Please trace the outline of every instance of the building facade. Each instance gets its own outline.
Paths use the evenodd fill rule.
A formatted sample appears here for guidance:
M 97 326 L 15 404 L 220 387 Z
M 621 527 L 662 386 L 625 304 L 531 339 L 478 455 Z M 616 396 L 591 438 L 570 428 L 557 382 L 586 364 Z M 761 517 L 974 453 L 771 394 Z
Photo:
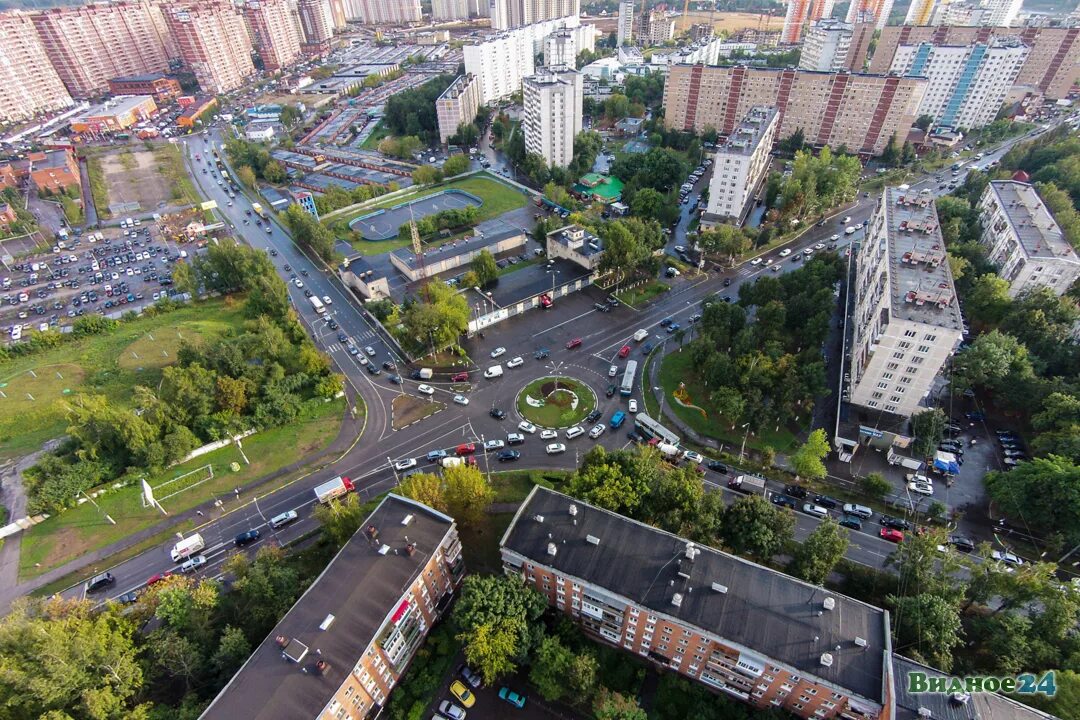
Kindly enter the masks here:
M 103 4 L 91 4 L 49 9 L 33 15 L 34 26 L 47 55 L 72 97 L 87 98 L 104 95 L 108 89 L 108 80 L 115 77 L 165 71 L 169 69 L 169 59 L 175 56 L 175 45 L 165 31 L 160 6 L 145 0 Z
M 939 24 L 934 21 L 942 19 L 943 11 L 949 4 L 948 0 L 912 0 L 911 4 L 908 9 L 904 22 L 905 25 L 922 25 Z
M 334 23 L 329 0 L 298 0 L 298 14 L 304 37 L 306 43 L 312 45 L 327 43 L 332 39 L 334 28 Z
M 783 30 L 781 34 L 781 42 L 785 44 L 800 44 L 804 32 L 811 23 L 821 19 L 830 17 L 833 10 L 833 0 L 788 0 Z
M 544 41 L 544 64 L 549 66 L 560 65 L 575 67 L 578 55 L 584 51 L 594 52 L 597 31 L 594 25 L 582 25 L 575 28 L 569 28 L 557 31 L 548 36 Z
M 524 108 L 522 125 L 525 133 L 525 146 L 527 151 L 541 155 L 550 166 L 567 167 L 573 159 L 575 138 L 582 128 L 583 83 L 581 74 L 567 66 L 539 68 L 537 74 L 524 78 L 523 83 Z
M 114 98 L 78 114 L 71 119 L 70 126 L 74 132 L 98 134 L 123 131 L 148 118 L 158 109 L 153 96 L 143 96 L 122 96 Z
M 355 0 L 359 7 L 360 21 L 365 24 L 402 24 L 422 21 L 422 13 L 420 0 Z
M 851 0 L 846 17 L 846 21 L 851 24 L 868 23 L 872 25 L 879 31 L 884 28 L 892 9 L 893 0 Z
M 436 102 L 437 117 L 441 143 L 445 145 L 450 137 L 456 134 L 459 126 L 470 123 L 475 119 L 480 103 L 480 94 L 479 83 L 474 75 L 467 73 L 456 78 L 454 82 L 440 95 Z
M 200 717 L 207 720 L 315 718 L 319 720 L 359 720 L 379 713 L 434 624 L 444 615 L 464 576 L 464 563 L 455 520 L 413 500 L 389 494 L 258 647 Z
M 491 8 L 492 28 L 498 30 L 507 30 L 544 21 L 573 16 L 577 18 L 580 14 L 580 0 L 491 0 Z
M 165 7 L 167 23 L 176 40 L 184 64 L 191 69 L 203 92 L 211 94 L 223 94 L 239 87 L 254 73 L 251 43 L 240 11 L 230 3 L 223 0 L 209 0 L 193 4 L 173 4 Z
M 800 69 L 830 72 L 838 72 L 843 69 L 850 49 L 854 25 L 830 18 L 825 18 L 812 23 L 806 33 L 803 44 L 799 65 Z
M 827 73 L 803 70 L 737 67 L 708 67 L 700 65 L 677 65 L 670 68 L 664 91 L 665 122 L 667 127 L 701 132 L 710 127 L 725 135 L 733 132 L 738 122 L 757 106 L 776 106 L 780 116 L 779 138 L 787 137 L 801 127 L 808 142 L 814 145 L 836 147 L 845 145 L 853 152 L 875 155 L 883 151 L 892 135 L 904 138 L 916 118 L 926 83 L 926 79 L 846 73 Z
M 244 6 L 244 13 L 251 36 L 252 41 L 267 72 L 277 72 L 296 63 L 300 56 L 301 39 L 290 16 L 286 0 L 247 0 Z
M 29 153 L 26 158 L 26 171 L 31 184 L 39 191 L 51 193 L 74 193 L 77 198 L 80 194 L 80 172 L 74 152 L 69 147 L 50 151 Z
M 634 16 L 634 6 L 635 0 L 620 0 L 618 12 L 617 39 L 618 46 L 633 44 Z
M 114 95 L 148 95 L 154 98 L 159 105 L 169 102 L 182 94 L 182 89 L 179 81 L 159 73 L 151 74 L 113 78 L 109 79 L 109 94 Z
M 478 43 L 462 47 L 466 72 L 474 75 L 479 81 L 481 103 L 486 105 L 507 97 L 521 90 L 523 78 L 535 73 L 535 56 L 543 50 L 543 41 L 554 32 L 564 29 L 573 29 L 580 26 L 580 20 L 576 15 L 555 20 L 549 20 L 490 35 Z
M 73 100 L 50 60 L 35 28 L 32 15 L 16 11 L 0 13 L 0 123 L 15 123 L 68 108 L 73 104 Z
M 673 39 L 675 34 L 675 20 L 668 16 L 667 12 L 655 9 L 641 11 L 639 15 L 639 29 L 637 35 L 638 43 L 644 47 L 649 46 L 660 46 Z
M 465 20 L 469 18 L 469 5 L 468 0 L 432 0 L 432 12 L 433 20 L 438 21 L 442 21 Z
M 547 233 L 545 247 L 545 253 L 548 258 L 555 259 L 561 258 L 575 263 L 585 269 L 591 271 L 597 271 L 603 256 L 603 241 L 583 227 L 576 225 L 569 225 Z
M 752 204 L 754 196 L 766 177 L 770 164 L 772 147 L 776 139 L 780 116 L 774 107 L 762 106 L 752 108 L 739 125 L 718 148 L 714 157 L 707 208 L 701 219 L 702 226 L 708 227 L 727 220 L 740 226 Z
M 855 256 L 856 270 L 853 319 L 854 331 L 850 358 L 851 404 L 905 418 L 927 407 L 925 402 L 941 369 L 960 342 L 963 324 L 932 194 L 889 187 L 883 193 Z
M 989 182 L 980 200 L 979 206 L 982 223 L 981 243 L 987 248 L 989 259 L 998 267 L 998 274 L 1010 282 L 1010 295 L 1014 297 L 1024 291 L 1048 286 L 1058 296 L 1067 292 L 1080 277 L 1080 260 L 1033 186 L 1027 183 L 1010 180 Z

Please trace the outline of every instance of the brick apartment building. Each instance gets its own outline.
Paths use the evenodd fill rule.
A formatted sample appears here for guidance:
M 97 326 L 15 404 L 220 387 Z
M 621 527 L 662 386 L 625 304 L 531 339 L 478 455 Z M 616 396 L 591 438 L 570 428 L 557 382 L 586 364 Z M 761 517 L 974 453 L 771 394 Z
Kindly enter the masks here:
M 146 74 L 113 78 L 109 80 L 109 93 L 113 95 L 146 95 L 154 98 L 155 102 L 162 106 L 183 94 L 179 81 L 159 73 Z
M 16 11 L 0 13 L 0 122 L 11 123 L 27 120 L 38 115 L 63 110 L 73 105 L 72 99 L 52 64 L 34 28 L 32 15 Z
M 76 191 L 80 191 L 80 174 L 77 160 L 73 151 L 67 147 L 50 151 L 29 153 L 15 168 L 17 176 L 28 176 L 32 184 L 40 191 L 44 190 L 55 193 L 67 192 L 71 187 Z
M 11 227 L 18 219 L 13 207 L 7 203 L 0 203 L 0 232 L 6 234 L 10 232 Z
M 190 4 L 178 3 L 164 6 L 166 22 L 176 40 L 181 58 L 186 66 L 192 70 L 203 92 L 214 95 L 227 93 L 241 86 L 255 72 L 251 57 L 252 46 L 243 18 L 237 8 L 224 0 L 209 0 Z
M 301 53 L 300 49 L 302 38 L 290 14 L 288 3 L 284 0 L 249 0 L 244 5 L 244 17 L 248 25 L 252 41 L 267 72 L 277 72 L 297 62 Z

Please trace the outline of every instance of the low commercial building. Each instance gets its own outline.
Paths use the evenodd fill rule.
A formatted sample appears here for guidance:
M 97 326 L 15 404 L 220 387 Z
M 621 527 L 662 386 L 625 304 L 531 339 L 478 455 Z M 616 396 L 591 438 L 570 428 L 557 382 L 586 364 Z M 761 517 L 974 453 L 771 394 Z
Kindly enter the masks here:
M 264 640 L 200 717 L 204 720 L 272 720 L 364 718 L 378 714 L 434 624 L 445 614 L 464 574 L 464 563 L 455 520 L 415 501 L 390 493 Z
M 390 288 L 385 274 L 378 272 L 363 255 L 357 254 L 346 259 L 339 268 L 339 275 L 345 284 L 359 294 L 364 301 L 371 301 L 385 299 L 390 299 Z
M 1010 282 L 1010 295 L 1014 297 L 1024 291 L 1048 286 L 1058 296 L 1067 292 L 1080 277 L 1080 260 L 1046 206 L 1032 185 L 1014 180 L 989 182 L 979 202 L 982 224 L 981 242 L 986 246 L 989 258 L 998 268 L 998 274 Z
M 741 225 L 750 209 L 755 195 L 767 176 L 771 158 L 771 151 L 776 138 L 779 125 L 779 115 L 775 107 L 761 106 L 752 109 L 732 134 L 720 145 L 714 157 L 707 208 L 701 219 L 702 227 L 710 227 L 721 222 L 730 222 L 737 225 Z
M 595 173 L 587 173 L 578 180 L 572 187 L 572 192 L 589 202 L 596 202 L 608 205 L 620 201 L 624 187 L 623 182 L 616 177 Z
M 144 95 L 140 96 L 122 96 L 106 101 L 72 117 L 70 124 L 73 132 L 98 134 L 122 131 L 150 118 L 157 110 L 157 104 L 152 96 Z
M 199 122 L 201 118 L 215 108 L 217 104 L 216 98 L 209 96 L 195 98 L 193 102 L 187 106 L 177 120 L 177 124 L 181 127 L 192 128 Z
M 167 103 L 181 95 L 183 91 L 178 80 L 166 76 L 160 73 L 148 74 L 113 78 L 108 81 L 110 95 L 149 95 L 160 105 Z
M 31 183 L 40 191 L 59 193 L 74 191 L 80 192 L 80 175 L 77 161 L 74 153 L 71 149 L 66 148 L 42 152 L 29 153 L 24 161 L 23 170 L 29 177 Z
M 526 244 L 526 236 L 520 228 L 485 234 L 477 230 L 475 235 L 442 245 L 424 252 L 421 259 L 406 248 L 399 249 L 390 253 L 390 263 L 412 282 L 439 275 L 467 265 L 484 249 L 494 256 L 501 253 L 518 251 Z
M 251 123 L 245 128 L 244 133 L 247 140 L 255 142 L 267 142 L 271 140 L 276 136 L 278 127 L 275 123 Z
M 545 246 L 547 256 L 552 259 L 564 258 L 590 271 L 597 271 L 603 255 L 603 241 L 584 228 L 577 225 L 569 225 L 547 233 Z
M 480 103 L 480 91 L 479 84 L 475 76 L 469 72 L 458 77 L 439 97 L 436 101 L 436 108 L 441 144 L 447 144 L 450 137 L 456 134 L 459 126 L 469 124 L 475 119 Z

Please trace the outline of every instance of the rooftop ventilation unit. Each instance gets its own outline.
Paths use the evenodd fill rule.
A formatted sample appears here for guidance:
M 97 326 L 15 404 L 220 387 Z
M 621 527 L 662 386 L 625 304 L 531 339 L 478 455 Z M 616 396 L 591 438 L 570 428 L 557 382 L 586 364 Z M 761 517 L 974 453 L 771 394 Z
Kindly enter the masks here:
M 671 604 L 676 607 L 681 607 L 682 603 L 683 597 L 681 593 L 675 593 L 672 598 Z
M 414 514 L 408 514 L 401 520 L 401 525 L 406 526 L 410 524 L 414 518 Z
M 598 537 L 591 535 L 587 535 L 586 540 L 589 544 L 598 545 L 600 544 L 600 540 Z
M 547 544 L 547 554 L 554 557 L 557 553 L 557 548 L 556 544 L 552 542 Z
M 320 624 L 319 629 L 324 631 L 328 630 L 335 620 L 335 616 L 332 614 L 328 614 L 322 623 Z
M 825 597 L 823 601 L 823 606 L 825 610 L 831 611 L 835 609 L 836 602 L 834 597 Z
M 823 653 L 820 657 L 820 664 L 825 667 L 832 667 L 834 660 L 832 654 L 828 653 Z
M 578 513 L 578 509 L 576 505 L 572 504 L 569 507 L 569 513 L 572 517 L 576 517 Z
M 379 547 L 378 554 L 382 555 L 386 555 L 390 550 L 391 549 L 389 545 L 388 545 L 383 544 L 380 548 Z
M 720 583 L 715 582 L 711 584 L 711 588 L 715 591 L 719 593 L 724 594 L 728 592 L 728 587 Z
M 685 548 L 685 556 L 688 560 L 693 561 L 700 552 L 700 549 L 695 546 L 693 542 L 687 542 Z

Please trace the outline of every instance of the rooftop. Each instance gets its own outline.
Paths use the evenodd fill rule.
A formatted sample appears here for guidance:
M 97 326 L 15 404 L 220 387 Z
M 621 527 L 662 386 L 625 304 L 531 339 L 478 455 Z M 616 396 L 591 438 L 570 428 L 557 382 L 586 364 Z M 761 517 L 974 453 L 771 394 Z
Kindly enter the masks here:
M 580 178 L 578 182 L 572 187 L 573 191 L 579 194 L 593 197 L 600 202 L 609 203 L 620 199 L 624 188 L 624 183 L 617 178 L 595 173 L 588 173 Z
M 888 612 L 709 547 L 688 543 L 685 539 L 537 485 L 521 507 L 500 543 L 505 550 L 526 557 L 660 614 L 701 629 L 742 651 L 741 659 L 761 665 L 769 658 L 880 704 L 889 668 Z M 688 546 L 697 552 L 692 560 L 686 558 Z M 825 653 L 830 655 L 831 665 L 822 664 Z
M 569 248 L 586 257 L 601 253 L 603 249 L 603 241 L 584 228 L 577 225 L 568 225 L 548 233 L 547 238 L 552 241 L 557 242 Z
M 719 147 L 718 151 L 726 154 L 751 155 L 756 150 L 772 120 L 778 113 L 777 108 L 770 106 L 756 106 L 751 108 L 747 115 L 741 122 Z
M 471 84 L 475 81 L 475 76 L 470 73 L 466 73 L 457 77 L 446 89 L 439 97 L 438 100 L 449 99 L 457 99 L 467 88 Z
M 436 551 L 453 525 L 453 519 L 414 501 L 390 493 L 361 525 L 378 528 L 378 540 L 371 542 L 363 529 L 355 534 L 261 644 L 201 716 L 205 720 L 287 720 L 312 716 L 324 707 L 397 606 L 402 597 Z M 404 550 L 410 542 L 417 546 L 412 556 Z M 278 636 L 288 639 L 287 648 L 277 641 Z M 318 661 L 328 662 L 328 667 L 315 668 Z
M 149 95 L 127 95 L 118 96 L 99 104 L 93 106 L 72 118 L 72 122 L 78 122 L 85 118 L 117 115 L 129 112 L 149 101 L 154 100 Z
M 143 74 L 126 76 L 113 78 L 109 81 L 113 82 L 133 82 L 144 83 L 159 80 L 170 79 L 163 73 L 149 73 L 147 74 Z
M 884 196 L 888 241 L 889 282 L 892 295 L 891 312 L 895 317 L 958 331 L 962 329 L 962 319 L 940 229 L 933 195 L 895 187 L 885 189 Z
M 547 66 L 536 68 L 536 74 L 522 78 L 523 86 L 539 86 L 559 84 L 565 84 L 569 82 L 566 76 L 577 75 L 577 71 L 566 66 Z
M 501 276 L 498 283 L 489 290 L 490 297 L 499 308 L 509 307 L 543 293 L 550 293 L 553 289 L 572 284 L 589 275 L 590 271 L 571 261 L 560 258 L 532 266 Z M 465 297 L 471 305 L 477 298 L 475 291 L 471 291 Z M 561 300 L 557 296 L 556 303 Z
M 424 253 L 425 259 L 429 262 L 434 262 L 458 255 L 462 255 L 480 250 L 496 244 L 511 237 L 520 236 L 524 244 L 525 238 L 522 230 L 514 228 L 485 233 L 478 227 L 475 235 L 443 244 Z M 418 265 L 417 257 L 407 248 L 400 248 L 392 253 L 407 264 L 411 268 L 416 269 Z
M 897 720 L 921 720 L 927 717 L 937 720 L 1056 720 L 1052 716 L 1017 702 L 997 693 L 972 693 L 966 703 L 955 702 L 949 694 L 931 693 L 908 693 L 906 679 L 911 672 L 923 672 L 933 676 L 946 676 L 946 674 L 899 655 L 893 655 L 893 664 L 897 681 L 895 690 L 897 711 Z M 930 715 L 920 715 L 920 711 L 928 711 Z
M 990 182 L 990 186 L 995 194 L 1027 257 L 1034 258 L 1067 258 L 1077 262 L 1077 254 L 1065 238 L 1063 233 L 1034 188 L 1030 184 L 1010 180 Z

